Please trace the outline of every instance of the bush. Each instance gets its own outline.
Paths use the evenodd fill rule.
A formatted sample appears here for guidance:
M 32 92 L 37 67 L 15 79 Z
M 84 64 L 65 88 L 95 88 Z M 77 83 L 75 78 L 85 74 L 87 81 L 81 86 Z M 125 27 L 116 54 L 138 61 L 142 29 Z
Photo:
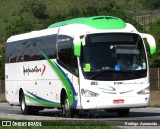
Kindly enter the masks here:
M 159 9 L 160 7 L 160 0 L 143 0 L 144 6 L 146 6 L 148 8 L 155 9 L 155 8 Z
M 31 25 L 30 21 L 25 20 L 22 18 L 16 21 L 16 22 L 11 25 L 10 24 L 6 26 L 5 33 L 6 31 L 6 36 L 7 38 L 13 35 L 14 35 L 27 32 L 31 31 L 33 28 L 32 23 Z
M 0 49 L 0 56 L 1 54 L 0 61 L 0 80 L 4 80 L 5 78 L 5 66 L 4 68 L 5 64 L 5 48 L 1 48 L 3 49 Z
M 149 62 L 151 65 L 151 67 L 160 67 L 160 34 L 159 36 L 160 32 L 160 20 L 157 21 L 153 23 L 152 24 L 150 29 L 148 33 L 149 33 L 154 36 L 154 37 L 156 41 L 157 51 L 153 56 L 149 56 L 150 58 L 149 57 Z
M 36 0 L 37 1 L 32 0 L 34 1 L 26 1 L 22 2 L 22 6 L 19 12 L 21 16 L 24 12 L 29 12 L 30 13 L 36 18 L 40 19 L 44 19 L 48 18 L 48 14 L 47 16 L 46 11 L 47 8 L 45 4 L 41 2 Z
M 31 6 L 31 10 L 34 16 L 39 19 L 46 19 L 48 17 L 45 12 L 46 12 L 46 6 L 42 3 L 40 3 L 32 2 Z

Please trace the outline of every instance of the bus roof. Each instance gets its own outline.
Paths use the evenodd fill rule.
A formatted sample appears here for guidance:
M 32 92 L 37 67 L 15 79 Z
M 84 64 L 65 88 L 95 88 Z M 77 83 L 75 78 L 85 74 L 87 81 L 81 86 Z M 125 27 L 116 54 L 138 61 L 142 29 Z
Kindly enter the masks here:
M 10 42 L 22 40 L 30 38 L 34 38 L 48 35 L 56 34 L 58 30 L 58 29 L 59 28 L 55 29 L 49 28 L 51 29 L 46 29 L 42 30 L 34 31 L 26 33 L 16 35 L 12 36 L 9 38 L 8 37 L 7 43 Z
M 69 28 L 71 27 L 66 25 L 72 25 L 71 28 L 75 28 L 72 30 L 75 31 L 75 30 L 80 32 L 83 30 L 84 31 L 85 31 L 84 28 L 86 28 L 88 26 L 90 30 L 90 27 L 97 29 L 101 30 L 100 31 L 104 30 L 105 31 L 114 31 L 119 29 L 119 31 L 123 31 L 130 32 L 134 30 L 136 33 L 137 31 L 133 26 L 129 24 L 124 22 L 124 21 L 119 18 L 111 16 L 93 16 L 95 17 L 78 18 L 73 19 L 56 23 L 49 26 L 47 29 L 35 31 L 30 32 L 16 35 L 12 36 L 9 39 L 8 37 L 7 43 L 15 41 L 24 40 L 24 39 L 33 38 L 44 36 L 46 35 L 57 34 L 59 29 L 60 28 L 64 26 L 69 27 Z M 71 30 L 68 31 L 71 33 Z M 77 26 L 77 27 L 74 26 L 78 25 Z M 81 28 L 80 26 L 81 24 Z M 79 29 L 81 29 L 80 31 Z M 120 30 L 121 29 L 123 30 Z M 78 28 L 78 30 L 77 29 Z
M 124 29 L 126 27 L 126 23 L 122 20 L 119 18 L 111 16 L 94 16 L 94 17 L 78 18 L 73 19 L 60 22 L 55 23 L 50 25 L 48 28 L 53 28 L 67 25 L 72 24 L 83 24 L 93 27 L 97 29 Z

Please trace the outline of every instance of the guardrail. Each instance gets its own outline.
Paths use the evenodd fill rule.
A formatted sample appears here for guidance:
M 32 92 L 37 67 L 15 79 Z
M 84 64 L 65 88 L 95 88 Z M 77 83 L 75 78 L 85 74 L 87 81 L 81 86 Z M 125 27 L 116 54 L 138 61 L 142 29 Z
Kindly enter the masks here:
M 160 68 L 150 68 L 150 79 L 151 91 L 160 91 Z
M 5 93 L 5 81 L 4 80 L 0 80 L 0 93 Z

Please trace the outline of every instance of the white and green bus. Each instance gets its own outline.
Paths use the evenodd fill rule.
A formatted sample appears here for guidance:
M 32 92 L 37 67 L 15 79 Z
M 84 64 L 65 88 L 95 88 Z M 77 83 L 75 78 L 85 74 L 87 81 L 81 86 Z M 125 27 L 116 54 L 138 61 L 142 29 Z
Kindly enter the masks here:
M 151 54 L 156 53 L 156 47 L 155 40 L 151 35 L 138 32 L 131 24 L 125 22 L 119 18 L 110 16 L 94 16 L 96 17 L 78 18 L 57 23 L 50 25 L 46 30 L 35 31 L 23 34 L 12 36 L 7 40 L 6 47 L 5 81 L 6 86 L 5 91 L 6 99 L 10 105 L 20 105 L 23 114 L 36 114 L 41 110 L 48 108 L 55 108 L 62 109 L 63 115 L 70 116 L 80 110 L 94 110 L 115 111 L 120 116 L 127 116 L 129 112 L 129 109 L 134 108 L 146 107 L 149 105 L 150 95 L 149 67 L 148 62 L 147 53 L 144 41 L 148 43 L 149 49 Z

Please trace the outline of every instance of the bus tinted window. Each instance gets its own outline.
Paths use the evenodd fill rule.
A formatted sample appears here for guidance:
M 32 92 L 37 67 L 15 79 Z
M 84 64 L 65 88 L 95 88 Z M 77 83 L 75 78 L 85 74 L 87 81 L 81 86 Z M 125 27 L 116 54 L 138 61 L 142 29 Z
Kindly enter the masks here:
M 23 40 L 25 41 L 19 42 L 19 41 L 15 43 L 16 45 L 15 44 L 16 48 L 16 62 L 20 62 L 23 61 L 23 57 L 26 44 L 27 44 L 27 40 Z M 13 45 L 14 45 L 14 43 L 10 43 Z
M 36 44 L 37 46 L 38 53 L 40 54 L 39 51 L 40 50 L 44 52 L 42 53 L 44 53 L 51 59 L 56 58 L 56 41 L 57 35 L 51 35 L 49 36 L 37 38 Z M 39 56 L 40 59 L 44 59 L 41 55 L 39 55 L 40 57 Z
M 58 63 L 63 67 L 75 75 L 78 76 L 78 66 L 77 59 L 74 55 L 73 46 L 73 38 L 69 37 L 70 36 L 59 35 L 58 38 L 58 56 L 59 58 Z
M 26 61 L 43 60 L 45 58 L 41 55 L 40 50 L 44 53 L 51 59 L 55 58 L 56 56 L 56 35 L 48 35 L 50 36 L 46 36 L 35 38 L 29 39 L 7 43 L 6 48 L 6 63 L 8 63 L 21 62 Z

